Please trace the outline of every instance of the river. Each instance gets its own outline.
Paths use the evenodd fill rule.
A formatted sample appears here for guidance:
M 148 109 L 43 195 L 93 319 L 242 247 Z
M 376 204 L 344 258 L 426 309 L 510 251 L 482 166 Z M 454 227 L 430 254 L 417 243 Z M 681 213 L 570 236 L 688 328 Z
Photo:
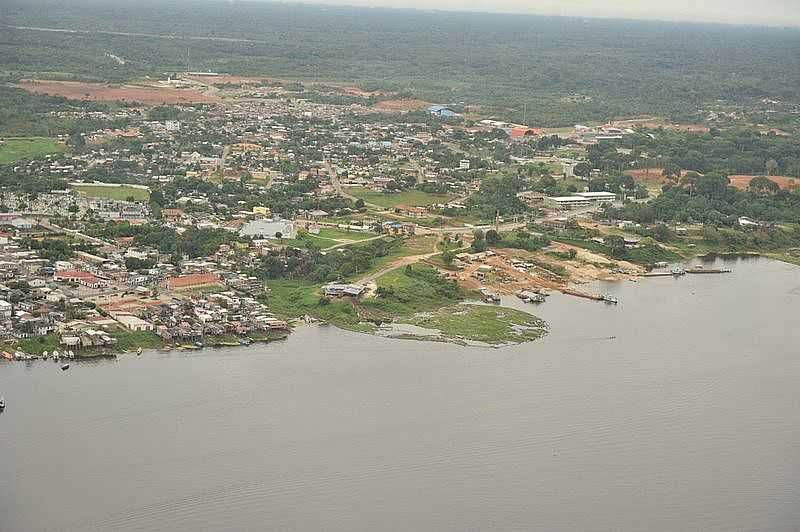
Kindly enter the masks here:
M 501 349 L 478 348 L 372 337 L 321 326 L 300 328 L 284 342 L 240 348 L 121 356 L 116 359 L 76 363 L 65 373 L 54 362 L 0 363 L 0 390 L 9 404 L 0 417 L 0 531 L 66 530 L 619 530 L 628 531 L 721 530 L 798 530 L 800 514 L 800 268 L 764 259 L 737 259 L 724 262 L 734 273 L 650 279 L 593 287 L 620 297 L 617 307 L 556 294 L 538 308 L 510 299 L 511 305 L 532 310 L 550 323 L 551 333 L 539 342 Z

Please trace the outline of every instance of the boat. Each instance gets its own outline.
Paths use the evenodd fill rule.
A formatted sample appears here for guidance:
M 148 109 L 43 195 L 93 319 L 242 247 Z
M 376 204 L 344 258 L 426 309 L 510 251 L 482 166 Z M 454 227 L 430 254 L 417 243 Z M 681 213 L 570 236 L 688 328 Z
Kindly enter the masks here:
M 613 304 L 617 304 L 620 302 L 619 301 L 615 296 L 606 294 L 606 295 L 601 296 L 602 301 Z
M 9 352 L 5 351 L 2 352 L 2 357 L 6 359 L 7 360 L 13 360 L 14 358 L 13 354 Z
M 516 293 L 517 297 L 523 301 L 527 303 L 542 303 L 546 301 L 545 295 L 536 292 L 523 290 Z
M 5 407 L 5 402 L 4 397 L 0 396 L 0 411 L 2 411 Z
M 43 351 L 41 357 L 43 360 L 47 360 L 49 358 L 48 351 Z
M 730 273 L 732 270 L 709 268 L 705 268 L 701 265 L 686 269 L 686 273 L 693 274 L 715 274 Z
M 686 269 L 682 268 L 673 268 L 670 272 L 672 275 L 677 276 L 681 276 L 686 274 L 687 273 Z
M 198 348 L 203 348 L 204 346 L 203 342 L 198 342 L 200 341 L 197 342 L 196 341 L 194 345 Z
M 70 368 L 70 364 L 68 363 L 66 363 L 61 366 L 61 370 L 64 371 L 68 370 Z
M 252 341 L 248 338 L 242 338 L 239 340 L 239 344 L 243 346 L 247 346 L 251 344 Z
M 139 347 L 136 352 L 137 354 L 137 356 L 141 356 L 142 352 L 143 351 L 141 347 Z

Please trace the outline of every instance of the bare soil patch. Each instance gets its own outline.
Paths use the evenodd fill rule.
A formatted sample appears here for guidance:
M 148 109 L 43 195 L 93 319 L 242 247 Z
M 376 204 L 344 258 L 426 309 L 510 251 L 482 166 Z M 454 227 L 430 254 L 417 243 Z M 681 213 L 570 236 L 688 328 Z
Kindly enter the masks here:
M 144 104 L 212 103 L 218 99 L 193 89 L 182 89 L 162 87 L 148 87 L 128 85 L 116 85 L 68 81 L 24 80 L 18 85 L 24 89 L 36 93 L 63 97 L 76 100 L 140 102 Z
M 800 188 L 800 179 L 786 176 L 770 176 L 769 179 L 778 185 L 781 189 L 790 190 Z M 729 175 L 730 184 L 738 189 L 745 190 L 753 179 L 761 176 L 751 175 Z

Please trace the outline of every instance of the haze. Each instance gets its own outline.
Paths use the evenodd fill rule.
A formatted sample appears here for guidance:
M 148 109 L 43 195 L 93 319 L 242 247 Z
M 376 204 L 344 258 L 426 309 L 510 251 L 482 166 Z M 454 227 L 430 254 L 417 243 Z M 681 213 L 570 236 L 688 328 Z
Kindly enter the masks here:
M 604 17 L 699 22 L 709 22 L 782 26 L 800 26 L 800 2 L 796 0 L 762 0 L 758 2 L 747 0 L 671 0 L 667 2 L 661 0 L 448 0 L 317 0 L 312 3 L 338 5 L 471 11 L 590 17 Z M 288 0 L 296 2 L 304 0 Z

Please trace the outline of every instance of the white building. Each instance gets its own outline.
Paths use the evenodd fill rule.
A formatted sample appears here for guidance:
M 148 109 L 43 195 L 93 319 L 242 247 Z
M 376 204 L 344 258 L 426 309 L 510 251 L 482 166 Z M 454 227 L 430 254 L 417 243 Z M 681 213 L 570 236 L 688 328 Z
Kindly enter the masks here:
M 545 198 L 545 205 L 551 208 L 566 210 L 570 210 L 580 208 L 587 208 L 600 205 L 604 203 L 614 203 L 616 200 L 616 194 L 609 192 L 587 192 L 577 193 L 573 196 L 551 197 Z
M 12 315 L 12 304 L 4 300 L 0 300 L 0 320 L 5 321 L 11 319 Z
M 270 239 L 278 237 L 288 239 L 294 239 L 298 233 L 293 221 L 287 220 L 279 220 L 263 219 L 261 220 L 254 220 L 243 225 L 240 231 L 240 235 L 264 238 Z

